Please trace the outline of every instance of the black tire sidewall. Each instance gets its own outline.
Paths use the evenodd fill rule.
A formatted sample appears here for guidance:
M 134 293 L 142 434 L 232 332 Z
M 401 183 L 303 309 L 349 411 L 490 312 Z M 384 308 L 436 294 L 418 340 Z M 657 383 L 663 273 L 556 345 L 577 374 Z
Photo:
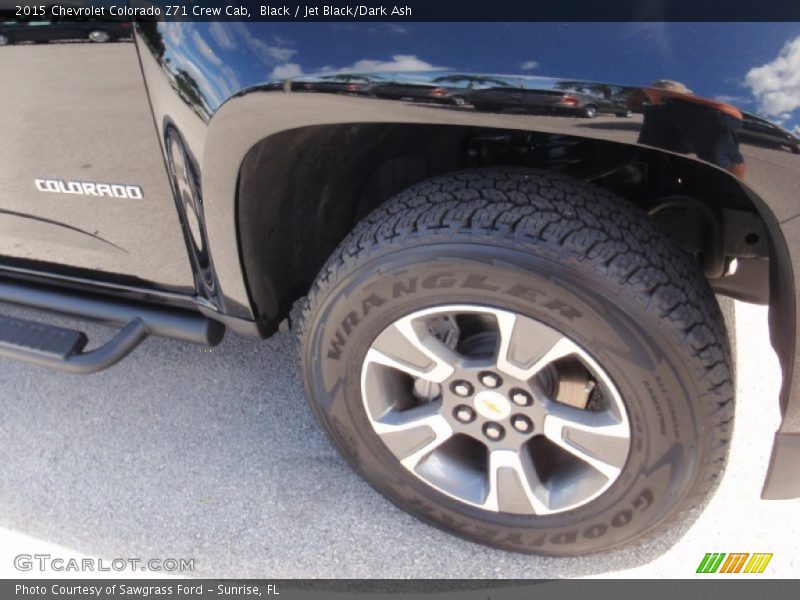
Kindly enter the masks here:
M 633 300 L 620 297 L 614 283 L 597 276 L 586 265 L 569 263 L 557 248 L 542 244 L 535 254 L 504 245 L 474 243 L 465 239 L 438 243 L 406 243 L 406 248 L 387 249 L 359 259 L 343 276 L 324 290 L 307 328 L 303 358 L 307 390 L 318 420 L 357 472 L 398 506 L 437 526 L 474 541 L 515 551 L 560 555 L 582 554 L 606 549 L 634 540 L 667 519 L 691 490 L 698 470 L 700 415 L 696 414 L 693 401 L 701 392 L 696 382 L 699 375 L 690 371 L 669 335 L 660 329 L 658 321 Z M 413 311 L 446 304 L 478 304 L 509 310 L 537 319 L 566 334 L 594 356 L 609 374 L 625 401 L 632 430 L 631 455 L 618 480 L 599 498 L 570 512 L 538 517 L 492 513 L 461 503 L 430 487 L 401 466 L 372 429 L 361 401 L 360 383 L 363 358 L 375 337 L 389 324 Z M 345 340 L 336 348 L 333 339 Z

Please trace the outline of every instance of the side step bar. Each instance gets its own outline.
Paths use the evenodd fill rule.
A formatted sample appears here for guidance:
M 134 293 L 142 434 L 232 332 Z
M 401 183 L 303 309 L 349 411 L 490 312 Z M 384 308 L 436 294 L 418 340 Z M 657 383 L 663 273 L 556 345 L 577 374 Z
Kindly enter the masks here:
M 91 295 L 2 279 L 0 283 L 0 301 L 95 321 L 121 329 L 114 337 L 99 348 L 84 353 L 88 341 L 85 334 L 81 332 L 0 315 L 0 355 L 74 373 L 92 373 L 111 366 L 126 356 L 150 334 L 206 345 L 217 345 L 224 335 L 224 325 L 200 314 L 188 311 Z
M 13 358 L 73 373 L 88 374 L 110 367 L 126 356 L 148 336 L 146 327 L 141 319 L 135 318 L 107 343 L 94 351 L 82 352 L 88 341 L 84 333 L 0 315 L 0 356 Z

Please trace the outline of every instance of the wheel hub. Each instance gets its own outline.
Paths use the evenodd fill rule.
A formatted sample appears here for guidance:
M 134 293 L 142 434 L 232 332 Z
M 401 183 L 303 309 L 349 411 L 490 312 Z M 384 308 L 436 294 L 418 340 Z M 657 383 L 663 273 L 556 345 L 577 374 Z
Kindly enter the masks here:
M 478 393 L 473 400 L 476 411 L 482 416 L 487 419 L 494 420 L 503 420 L 510 416 L 511 410 L 511 403 L 499 393 L 491 390 L 485 390 Z

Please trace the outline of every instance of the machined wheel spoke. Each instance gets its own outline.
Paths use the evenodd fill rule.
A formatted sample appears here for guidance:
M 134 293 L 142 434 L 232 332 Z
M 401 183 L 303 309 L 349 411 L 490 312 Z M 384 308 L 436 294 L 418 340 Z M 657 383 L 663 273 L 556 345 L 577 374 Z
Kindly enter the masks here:
M 580 350 L 574 343 L 551 328 L 530 318 L 521 317 L 506 311 L 496 314 L 500 333 L 500 346 L 498 351 L 497 368 L 518 379 L 529 380 L 551 363 L 561 358 L 575 354 L 581 354 Z
M 571 454 L 594 468 L 610 479 L 615 478 L 620 472 L 627 457 L 630 433 L 629 425 L 626 421 L 618 420 L 608 411 L 594 412 L 580 409 L 548 400 L 543 432 L 545 437 Z
M 366 360 L 401 370 L 415 377 L 438 383 L 442 382 L 452 375 L 459 358 L 458 354 L 449 348 L 438 338 L 424 330 L 424 324 L 416 323 L 410 318 L 404 318 L 390 326 L 379 335 L 368 352 Z
M 548 491 L 541 483 L 532 462 L 527 454 L 509 450 L 493 450 L 489 455 L 488 490 L 485 501 L 482 507 L 488 510 L 521 514 L 535 514 L 540 515 L 552 513 L 546 502 Z
M 412 470 L 418 465 L 420 461 L 442 444 L 452 437 L 453 429 L 446 419 L 440 414 L 440 403 L 431 402 L 403 412 L 391 412 L 372 424 L 375 431 L 400 460 L 405 467 Z

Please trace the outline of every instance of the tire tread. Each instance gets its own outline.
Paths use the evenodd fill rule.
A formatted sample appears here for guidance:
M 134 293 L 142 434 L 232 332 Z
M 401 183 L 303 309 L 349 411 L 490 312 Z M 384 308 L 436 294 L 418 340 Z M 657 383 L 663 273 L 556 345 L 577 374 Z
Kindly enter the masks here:
M 299 338 L 304 345 L 313 315 L 335 283 L 367 261 L 396 249 L 453 238 L 491 244 L 505 243 L 535 253 L 542 243 L 557 248 L 562 261 L 588 270 L 617 286 L 620 295 L 639 304 L 670 338 L 704 388 L 697 401 L 700 406 L 702 446 L 707 449 L 689 494 L 675 511 L 675 517 L 705 503 L 719 481 L 726 462 L 734 416 L 734 386 L 731 351 L 723 317 L 717 301 L 694 260 L 648 220 L 646 214 L 612 192 L 558 173 L 524 168 L 500 167 L 473 169 L 442 176 L 414 185 L 383 204 L 359 223 L 332 254 L 312 286 L 302 310 Z M 642 534 L 649 538 L 661 527 Z

